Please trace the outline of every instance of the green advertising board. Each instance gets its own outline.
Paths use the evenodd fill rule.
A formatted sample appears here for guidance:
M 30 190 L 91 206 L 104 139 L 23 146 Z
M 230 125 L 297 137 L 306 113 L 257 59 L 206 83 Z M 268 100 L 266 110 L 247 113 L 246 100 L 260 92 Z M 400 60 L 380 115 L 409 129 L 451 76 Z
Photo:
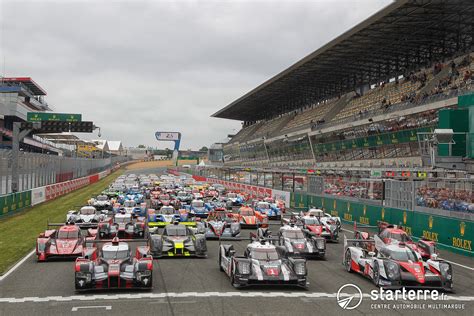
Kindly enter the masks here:
M 473 247 L 474 233 L 474 222 L 465 220 L 409 210 L 400 209 L 349 201 L 331 197 L 313 195 L 309 195 L 302 193 L 292 193 L 290 198 L 292 208 L 304 210 L 311 206 L 324 208 L 329 213 L 333 216 L 339 216 L 343 222 L 352 224 L 354 223 L 375 226 L 381 221 L 402 226 L 404 230 L 415 238 L 424 238 L 436 241 L 439 247 L 458 253 L 469 256 L 474 257 Z
M 28 112 L 27 115 L 27 121 L 30 122 L 51 121 L 61 121 L 74 122 L 78 122 L 82 121 L 82 115 L 80 114 L 57 113 L 42 112 Z
M 24 191 L 22 192 L 14 193 L 4 196 L 0 196 L 0 218 L 10 213 L 12 213 L 22 209 L 26 207 L 31 206 L 31 191 Z

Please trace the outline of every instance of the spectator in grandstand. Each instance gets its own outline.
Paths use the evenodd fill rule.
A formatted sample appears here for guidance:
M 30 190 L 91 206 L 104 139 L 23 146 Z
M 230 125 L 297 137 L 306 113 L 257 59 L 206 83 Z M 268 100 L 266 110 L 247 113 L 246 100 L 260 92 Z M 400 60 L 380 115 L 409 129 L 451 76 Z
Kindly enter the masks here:
M 441 63 L 435 63 L 434 67 L 433 74 L 436 75 L 442 70 L 443 66 Z
M 431 188 L 424 186 L 419 188 L 418 187 L 416 201 L 418 206 L 433 208 L 440 208 L 445 210 L 467 212 L 474 213 L 474 197 L 472 192 L 464 190 L 453 190 L 449 188 Z

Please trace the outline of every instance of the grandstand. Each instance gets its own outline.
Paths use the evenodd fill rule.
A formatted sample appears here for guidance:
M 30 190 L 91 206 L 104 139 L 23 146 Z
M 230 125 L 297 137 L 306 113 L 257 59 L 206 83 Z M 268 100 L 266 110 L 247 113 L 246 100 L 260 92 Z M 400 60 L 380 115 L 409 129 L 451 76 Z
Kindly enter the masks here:
M 393 3 L 217 112 L 214 117 L 244 121 L 243 128 L 223 147 L 225 164 L 229 166 L 276 167 L 341 167 L 429 167 L 420 144 L 419 135 L 433 132 L 439 125 L 438 112 L 447 109 L 457 109 L 459 96 L 473 93 L 474 66 L 472 49 L 473 45 L 474 3 L 468 0 L 451 2 L 439 0 L 422 1 L 402 0 Z

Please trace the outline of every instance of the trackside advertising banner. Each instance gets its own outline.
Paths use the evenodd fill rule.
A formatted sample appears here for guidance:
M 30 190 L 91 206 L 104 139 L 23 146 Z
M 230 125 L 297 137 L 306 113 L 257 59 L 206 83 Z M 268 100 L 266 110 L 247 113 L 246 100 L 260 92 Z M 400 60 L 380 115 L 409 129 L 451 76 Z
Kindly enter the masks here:
M 276 200 L 282 200 L 284 201 L 286 206 L 289 206 L 290 204 L 291 195 L 290 192 L 279 190 L 272 189 L 272 197 Z
M 45 201 L 46 201 L 46 187 L 40 187 L 31 190 L 31 205 L 36 205 Z
M 51 200 L 85 186 L 96 182 L 110 174 L 112 170 L 107 170 L 96 174 L 72 180 L 62 182 L 41 187 L 35 188 L 31 190 L 3 196 L 0 196 L 0 217 L 8 213 L 18 211 L 26 207 L 36 205 L 46 201 Z
M 31 191 L 26 191 L 15 193 L 3 196 L 0 197 L 0 217 L 9 213 L 15 212 L 20 210 L 31 205 Z

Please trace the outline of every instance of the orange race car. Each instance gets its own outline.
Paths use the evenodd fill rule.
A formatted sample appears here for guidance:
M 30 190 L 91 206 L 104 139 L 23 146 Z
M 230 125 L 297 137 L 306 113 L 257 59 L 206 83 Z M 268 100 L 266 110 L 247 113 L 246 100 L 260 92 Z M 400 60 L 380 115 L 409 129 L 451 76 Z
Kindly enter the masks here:
M 268 218 L 267 216 L 256 211 L 252 208 L 247 206 L 243 206 L 238 209 L 237 213 L 229 214 L 229 217 L 233 217 L 236 221 L 240 222 L 241 228 L 249 228 L 268 227 Z

